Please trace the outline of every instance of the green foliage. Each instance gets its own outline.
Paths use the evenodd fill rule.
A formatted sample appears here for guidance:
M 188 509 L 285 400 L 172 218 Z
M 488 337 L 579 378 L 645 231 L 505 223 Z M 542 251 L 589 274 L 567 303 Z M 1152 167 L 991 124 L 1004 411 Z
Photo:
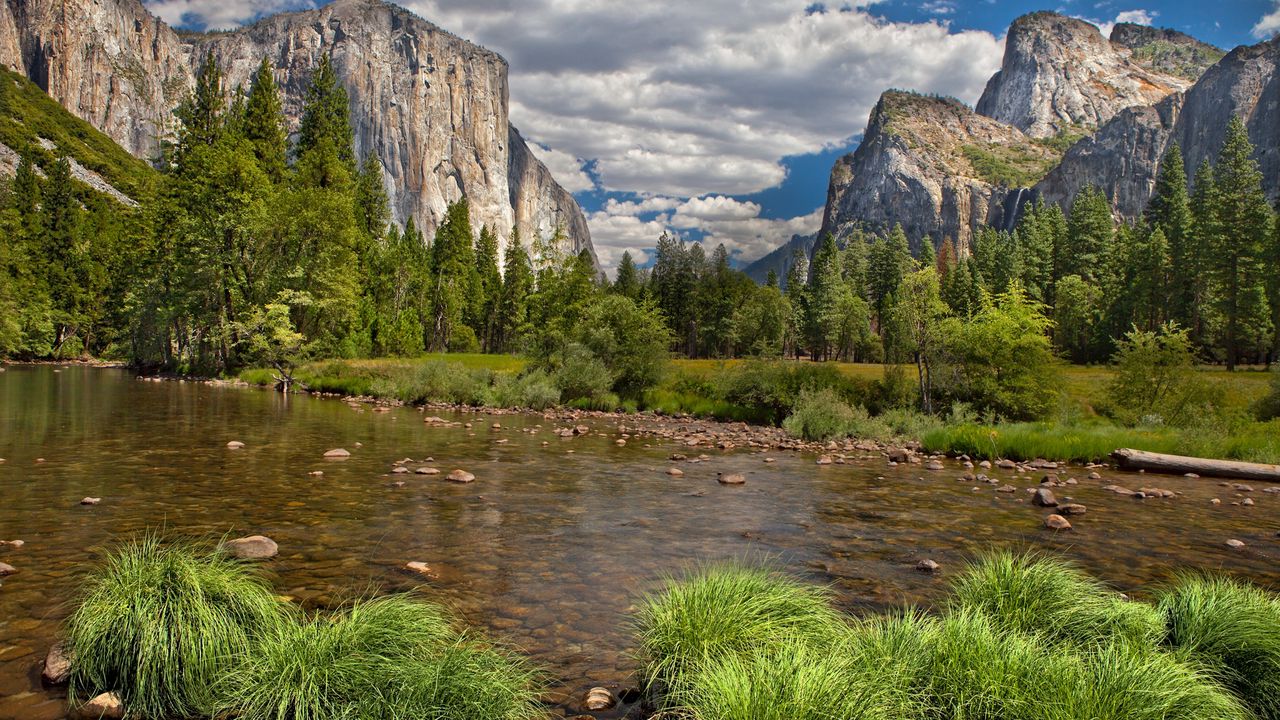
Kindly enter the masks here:
M 1187 575 L 1161 592 L 1158 605 L 1168 622 L 1168 644 L 1202 666 L 1209 675 L 1216 678 L 1237 693 L 1259 717 L 1268 720 L 1280 719 L 1280 605 L 1274 595 L 1255 586 L 1221 577 Z
M 1209 388 L 1197 374 L 1194 354 L 1187 331 L 1172 325 L 1165 325 L 1157 333 L 1132 329 L 1119 345 L 1115 358 L 1117 372 L 1108 389 L 1117 419 L 1128 424 L 1165 424 L 1183 427 L 1212 410 L 1212 399 Z
M 869 419 L 864 409 L 848 405 L 836 392 L 828 388 L 816 390 L 803 389 L 791 413 L 783 422 L 783 428 L 791 435 L 812 441 L 847 437 L 852 434 L 855 426 L 867 423 Z
M 336 153 L 337 158 L 353 174 L 355 170 L 355 157 L 352 139 L 353 135 L 350 121 L 348 96 L 345 89 L 339 82 L 329 54 L 325 53 L 321 57 L 309 83 L 304 102 L 304 110 L 300 124 L 296 152 L 299 157 L 315 151 Z
M 482 396 L 484 405 L 501 408 L 525 408 L 539 411 L 558 405 L 560 401 L 561 391 L 553 377 L 543 370 L 535 369 L 524 374 L 504 373 L 495 375 L 493 385 L 485 390 Z
M 356 717 L 425 717 L 455 720 L 483 717 L 499 720 L 526 720 L 544 716 L 534 701 L 535 677 L 517 657 L 461 635 L 441 608 L 407 595 L 355 601 L 346 611 L 283 625 L 266 637 L 259 648 L 230 678 L 231 707 L 236 715 L 247 720 L 333 720 Z
M 972 167 L 977 177 L 990 184 L 1008 188 L 1025 188 L 1033 186 L 1057 164 L 1066 148 L 1071 145 L 1066 137 L 1061 142 L 1061 150 L 1055 145 L 1053 154 L 1046 154 L 1036 143 L 1023 146 L 996 143 L 970 144 L 962 146 L 961 151 Z
M 1273 371 L 1269 390 L 1267 394 L 1256 401 L 1253 407 L 1257 419 L 1264 422 L 1280 418 L 1280 372 Z
M 261 577 L 211 544 L 183 542 L 166 543 L 154 535 L 126 543 L 108 553 L 87 579 L 79 604 L 66 622 L 67 645 L 74 657 L 70 694 L 74 703 L 108 690 L 119 694 L 129 716 L 146 718 L 211 716 L 224 706 L 219 689 L 225 677 L 253 654 L 262 638 L 284 627 L 285 616 L 280 604 Z
M 610 390 L 614 382 L 614 376 L 606 364 L 587 347 L 578 343 L 569 343 L 549 357 L 545 364 L 550 371 L 556 385 L 560 390 L 561 399 L 565 401 L 601 399 L 612 394 Z
M 686 674 L 700 664 L 749 651 L 760 650 L 793 638 L 818 644 L 843 630 L 843 620 L 830 606 L 828 593 L 819 588 L 808 586 L 769 571 L 738 565 L 719 565 L 689 573 L 681 579 L 669 579 L 664 590 L 644 598 L 635 620 L 644 677 L 654 691 L 679 693 L 685 688 Z
M 1035 634 L 1047 642 L 1065 644 L 1085 651 L 1112 643 L 1129 643 L 1139 647 L 1153 647 L 1164 639 L 1163 617 L 1148 605 L 1129 601 L 1066 561 L 1032 553 L 1018 554 L 1002 551 L 987 554 L 968 566 L 953 583 L 952 606 L 983 615 L 998 631 Z
M 727 402 L 735 405 L 757 409 L 772 424 L 779 425 L 790 415 L 805 390 L 830 389 L 847 402 L 854 404 L 866 399 L 871 393 L 870 383 L 862 383 L 841 373 L 838 369 L 830 365 L 776 361 L 749 360 L 733 366 L 717 378 L 717 394 Z
M 492 376 L 489 370 L 469 368 L 462 363 L 434 360 L 411 364 L 394 373 L 373 380 L 369 385 L 369 393 L 379 397 L 390 397 L 409 403 L 442 402 L 479 405 L 489 384 Z

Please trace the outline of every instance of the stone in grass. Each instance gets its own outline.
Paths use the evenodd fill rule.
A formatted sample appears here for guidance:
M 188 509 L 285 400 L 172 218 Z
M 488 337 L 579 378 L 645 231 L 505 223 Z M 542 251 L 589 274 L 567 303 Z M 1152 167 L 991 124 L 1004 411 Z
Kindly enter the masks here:
M 51 647 L 44 662 L 42 673 L 42 678 L 45 683 L 52 685 L 60 685 L 66 683 L 69 679 L 72 667 L 71 657 L 67 648 L 64 643 L 58 642 Z
M 455 469 L 446 476 L 447 481 L 458 483 L 469 483 L 475 481 L 475 475 L 462 469 Z
M 103 693 L 96 696 L 85 703 L 75 708 L 71 716 L 75 720 L 122 720 L 125 715 L 123 701 L 114 693 Z
M 1070 523 L 1064 516 L 1057 514 L 1051 514 L 1046 517 L 1044 521 L 1045 527 L 1056 531 L 1063 531 L 1073 529 Z
M 278 554 L 278 546 L 276 542 L 268 537 L 260 535 L 254 535 L 227 541 L 224 546 L 230 555 L 242 559 L 266 559 L 274 557 Z
M 350 452 L 343 448 L 336 448 L 325 452 L 323 456 L 324 458 L 333 460 L 340 459 L 346 459 L 352 456 Z

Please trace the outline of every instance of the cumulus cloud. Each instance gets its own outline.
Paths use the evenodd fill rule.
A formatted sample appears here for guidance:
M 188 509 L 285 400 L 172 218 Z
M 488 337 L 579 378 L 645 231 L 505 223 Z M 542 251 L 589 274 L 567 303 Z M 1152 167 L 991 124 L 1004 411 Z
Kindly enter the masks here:
M 596 249 L 603 266 L 612 270 L 625 251 L 630 251 L 636 262 L 642 264 L 648 259 L 657 238 L 664 232 L 687 238 L 698 237 L 708 250 L 723 242 L 731 256 L 740 262 L 749 262 L 767 253 L 797 234 L 812 234 L 820 228 L 823 208 L 792 218 L 761 218 L 762 207 L 757 203 L 724 196 L 708 196 L 683 199 L 661 196 L 634 201 L 609 201 L 602 210 L 588 216 Z
M 595 189 L 595 183 L 584 169 L 585 162 L 568 153 L 550 148 L 535 142 L 529 145 L 531 151 L 548 169 L 562 187 L 572 193 L 588 191 Z
M 1251 32 L 1254 37 L 1261 39 L 1266 39 L 1280 32 L 1280 0 L 1276 0 L 1273 10 L 1269 13 L 1265 15 L 1252 27 Z
M 1146 10 L 1131 10 L 1121 12 L 1116 16 L 1114 24 L 1125 23 L 1129 23 L 1141 25 L 1151 25 L 1154 21 L 1156 13 Z
M 604 190 L 692 197 L 707 194 L 746 194 L 774 186 L 786 178 L 781 158 L 837 146 L 861 131 L 882 89 L 904 87 L 975 100 L 1001 59 L 1002 43 L 986 31 L 952 32 L 942 23 L 895 23 L 872 17 L 863 1 L 832 9 L 801 0 L 749 3 L 738 0 L 661 0 L 625 4 L 610 0 L 480 0 L 463 4 L 451 0 L 408 0 L 408 6 L 424 17 L 502 53 L 510 62 L 511 118 L 527 137 L 573 156 L 590 159 Z

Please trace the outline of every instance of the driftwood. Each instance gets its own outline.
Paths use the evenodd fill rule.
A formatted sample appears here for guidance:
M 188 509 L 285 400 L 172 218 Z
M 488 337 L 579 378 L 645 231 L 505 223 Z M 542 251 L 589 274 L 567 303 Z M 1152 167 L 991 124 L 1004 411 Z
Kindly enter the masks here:
M 1167 474 L 1193 474 L 1213 477 L 1280 482 L 1280 465 L 1275 465 L 1208 459 L 1148 452 L 1131 449 L 1119 449 L 1112 453 L 1111 457 L 1116 460 L 1120 468 L 1128 470 L 1142 470 Z

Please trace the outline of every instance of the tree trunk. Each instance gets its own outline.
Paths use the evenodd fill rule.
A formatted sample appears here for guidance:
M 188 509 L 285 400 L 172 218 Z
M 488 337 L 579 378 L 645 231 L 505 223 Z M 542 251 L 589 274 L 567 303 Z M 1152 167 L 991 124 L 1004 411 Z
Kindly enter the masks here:
M 1163 454 L 1130 449 L 1118 449 L 1110 455 L 1116 460 L 1120 468 L 1128 470 L 1142 470 L 1167 474 L 1193 474 L 1205 476 L 1280 482 L 1280 465 L 1274 465 L 1209 459 Z

